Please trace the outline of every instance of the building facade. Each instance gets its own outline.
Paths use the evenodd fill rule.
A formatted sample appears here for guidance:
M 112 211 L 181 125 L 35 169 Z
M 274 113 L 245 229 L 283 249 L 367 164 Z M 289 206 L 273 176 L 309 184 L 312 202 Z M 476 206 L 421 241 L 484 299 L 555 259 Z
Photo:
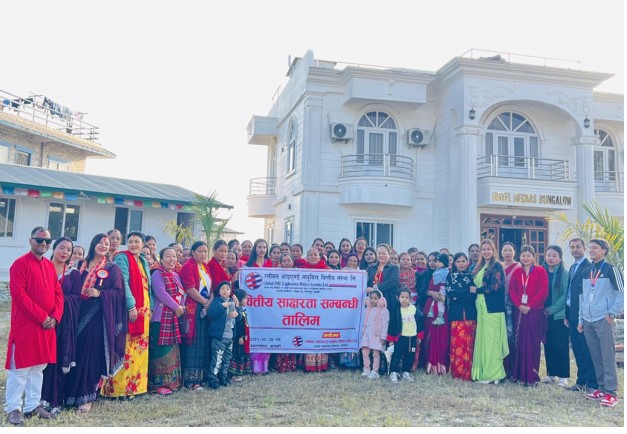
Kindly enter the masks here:
M 294 59 L 288 72 L 289 79 L 266 116 L 253 116 L 247 127 L 248 143 L 268 147 L 267 177 L 250 181 L 248 216 L 265 219 L 266 237 L 273 242 L 300 242 L 308 247 L 316 236 L 336 243 L 343 237 L 365 236 L 371 245 L 386 242 L 403 251 L 414 245 L 425 252 L 446 246 L 455 251 L 466 250 L 470 244 L 488 236 L 499 245 L 505 241 L 533 245 L 542 257 L 547 246 L 557 241 L 561 226 L 548 218 L 551 212 L 564 211 L 570 219 L 584 218 L 581 204 L 595 200 L 623 219 L 624 96 L 593 91 L 612 74 L 549 66 L 532 62 L 518 63 L 512 55 L 480 57 L 474 53 L 453 59 L 436 72 L 342 64 L 317 60 L 310 50 L 301 58 Z

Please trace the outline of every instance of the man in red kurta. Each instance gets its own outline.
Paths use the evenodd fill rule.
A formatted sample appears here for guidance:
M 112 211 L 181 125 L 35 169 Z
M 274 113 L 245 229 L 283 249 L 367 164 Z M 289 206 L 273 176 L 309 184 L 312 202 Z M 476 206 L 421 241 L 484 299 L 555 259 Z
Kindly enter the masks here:
M 8 421 L 14 425 L 22 425 L 25 417 L 37 416 L 49 420 L 53 415 L 40 406 L 43 377 L 43 371 L 48 363 L 56 363 L 56 335 L 55 328 L 61 319 L 63 312 L 63 295 L 54 266 L 44 255 L 50 247 L 51 239 L 50 233 L 46 228 L 36 227 L 31 233 L 30 243 L 31 251 L 17 259 L 10 267 L 11 320 L 5 368 L 9 370 L 7 374 L 5 411 L 8 415 Z M 22 414 L 22 395 L 26 394 L 24 405 L 24 414 Z

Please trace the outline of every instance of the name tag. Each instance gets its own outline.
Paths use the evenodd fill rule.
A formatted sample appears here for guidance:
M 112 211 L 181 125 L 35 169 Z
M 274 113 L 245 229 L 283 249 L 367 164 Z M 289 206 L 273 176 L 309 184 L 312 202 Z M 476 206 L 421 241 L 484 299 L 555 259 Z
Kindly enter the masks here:
M 521 299 L 521 303 L 523 304 L 527 304 L 528 300 L 528 296 L 527 294 L 523 294 Z

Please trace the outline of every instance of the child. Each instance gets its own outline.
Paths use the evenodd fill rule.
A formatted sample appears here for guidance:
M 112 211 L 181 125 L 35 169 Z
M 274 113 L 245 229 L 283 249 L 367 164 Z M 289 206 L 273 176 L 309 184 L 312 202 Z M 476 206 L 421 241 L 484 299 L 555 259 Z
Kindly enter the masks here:
M 448 267 L 449 263 L 449 256 L 445 253 L 441 253 L 436 261 L 436 268 L 429 283 L 427 294 L 428 298 L 423 311 L 425 315 L 425 345 L 427 361 L 427 373 L 435 374 L 437 375 L 446 373 L 449 365 L 449 327 L 445 302 L 446 298 L 446 280 L 449 273 Z
M 390 365 L 390 381 L 397 384 L 402 360 L 402 372 L 401 379 L 408 381 L 414 381 L 413 377 L 410 373 L 415 357 L 417 338 L 416 307 L 411 304 L 411 291 L 406 287 L 399 289 L 398 298 L 400 304 L 400 308 L 402 324 L 401 335 L 395 344 Z
M 230 386 L 230 381 L 227 372 L 232 356 L 233 337 L 234 333 L 233 329 L 235 324 L 236 319 L 241 319 L 241 314 L 235 310 L 234 303 L 230 296 L 232 290 L 229 281 L 223 281 L 219 283 L 214 291 L 214 298 L 209 307 L 207 315 L 210 321 L 209 324 L 208 333 L 211 338 L 211 359 L 209 371 L 209 386 L 214 389 L 218 389 L 220 385 L 225 386 Z
M 361 337 L 361 348 L 363 357 L 364 369 L 362 375 L 370 379 L 375 379 L 379 378 L 378 370 L 379 370 L 381 352 L 385 350 L 385 345 L 389 320 L 389 313 L 387 309 L 387 303 L 380 290 L 376 289 L 368 288 L 369 293 Z M 370 364 L 370 353 L 371 349 L 373 356 L 372 370 Z
M 235 289 L 234 293 L 240 303 L 237 309 L 241 315 L 241 320 L 236 323 L 235 331 L 233 339 L 233 348 L 231 364 L 229 372 L 232 376 L 232 381 L 239 382 L 243 380 L 242 375 L 251 373 L 250 358 L 250 337 L 246 311 L 245 308 L 247 305 L 247 294 L 245 290 L 241 289 Z

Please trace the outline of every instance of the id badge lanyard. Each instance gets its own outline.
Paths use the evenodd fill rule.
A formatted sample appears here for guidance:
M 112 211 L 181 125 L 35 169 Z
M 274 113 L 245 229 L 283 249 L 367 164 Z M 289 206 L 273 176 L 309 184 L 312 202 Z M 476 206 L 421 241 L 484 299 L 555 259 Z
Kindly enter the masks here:
M 589 303 L 592 303 L 594 300 L 594 291 L 596 283 L 597 282 L 603 267 L 604 262 L 603 261 L 600 265 L 598 270 L 597 270 L 595 275 L 593 277 L 593 271 L 595 267 L 593 265 L 593 269 L 591 269 L 590 274 L 591 287 L 590 290 Z
M 525 278 L 524 268 L 521 278 L 521 282 L 523 287 L 523 294 L 521 298 L 521 304 L 526 305 L 527 305 L 528 301 L 528 296 L 526 291 L 529 279 L 530 276 L 533 270 L 534 266 L 532 265 L 528 273 Z

